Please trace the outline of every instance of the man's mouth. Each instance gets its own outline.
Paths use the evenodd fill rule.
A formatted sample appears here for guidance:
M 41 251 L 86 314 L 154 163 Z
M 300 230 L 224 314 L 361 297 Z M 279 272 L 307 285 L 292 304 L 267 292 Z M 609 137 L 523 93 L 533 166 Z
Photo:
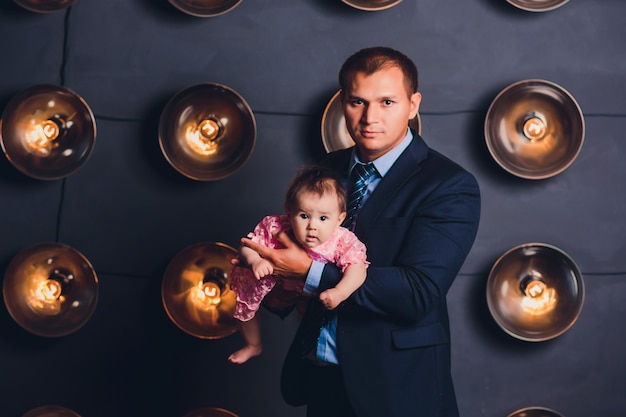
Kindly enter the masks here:
M 380 132 L 368 130 L 361 130 L 361 136 L 367 138 L 376 136 Z

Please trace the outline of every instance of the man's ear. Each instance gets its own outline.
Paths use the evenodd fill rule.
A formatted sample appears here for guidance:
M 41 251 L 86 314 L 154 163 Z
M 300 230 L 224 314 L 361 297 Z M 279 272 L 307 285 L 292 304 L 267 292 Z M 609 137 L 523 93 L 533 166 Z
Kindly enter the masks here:
M 410 103 L 410 111 L 409 120 L 410 120 L 417 116 L 421 102 L 422 97 L 420 92 L 416 92 L 414 93 L 413 93 L 409 99 Z

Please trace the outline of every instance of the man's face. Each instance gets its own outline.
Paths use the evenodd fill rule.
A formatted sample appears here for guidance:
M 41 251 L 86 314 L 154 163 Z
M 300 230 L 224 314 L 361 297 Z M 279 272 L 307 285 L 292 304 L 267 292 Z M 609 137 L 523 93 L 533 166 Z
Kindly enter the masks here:
M 362 73 L 356 73 L 348 89 L 342 92 L 342 104 L 348 130 L 358 148 L 360 159 L 365 162 L 372 161 L 383 155 L 400 143 L 406 135 L 409 120 L 416 116 L 421 102 L 421 93 L 414 93 L 408 97 L 404 82 L 403 74 L 400 68 L 392 66 L 380 70 L 370 75 Z
M 333 193 L 327 192 L 321 195 L 314 192 L 302 191 L 298 197 L 298 208 L 296 212 L 289 214 L 290 221 L 295 238 L 304 247 L 312 248 L 326 242 L 340 225 L 345 218 L 346 214 L 340 210 L 337 196 Z

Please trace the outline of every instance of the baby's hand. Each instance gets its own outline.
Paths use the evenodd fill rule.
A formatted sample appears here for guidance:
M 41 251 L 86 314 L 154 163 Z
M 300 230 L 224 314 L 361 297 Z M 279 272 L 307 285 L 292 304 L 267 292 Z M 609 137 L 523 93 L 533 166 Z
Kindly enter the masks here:
M 254 275 L 258 280 L 273 273 L 273 267 L 271 263 L 265 259 L 261 258 L 252 265 L 251 266 L 252 272 L 253 270 Z
M 324 291 L 319 295 L 319 299 L 323 306 L 328 310 L 332 310 L 338 307 L 347 297 L 342 294 L 337 288 L 331 288 Z

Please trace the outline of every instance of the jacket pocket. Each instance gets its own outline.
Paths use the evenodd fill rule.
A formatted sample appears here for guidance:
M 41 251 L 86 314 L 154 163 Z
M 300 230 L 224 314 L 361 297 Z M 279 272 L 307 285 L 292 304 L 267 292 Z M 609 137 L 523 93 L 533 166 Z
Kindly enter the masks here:
M 392 331 L 392 338 L 394 346 L 399 349 L 403 349 L 430 346 L 448 343 L 448 338 L 441 324 L 439 323 L 435 323 L 406 329 L 399 329 Z

